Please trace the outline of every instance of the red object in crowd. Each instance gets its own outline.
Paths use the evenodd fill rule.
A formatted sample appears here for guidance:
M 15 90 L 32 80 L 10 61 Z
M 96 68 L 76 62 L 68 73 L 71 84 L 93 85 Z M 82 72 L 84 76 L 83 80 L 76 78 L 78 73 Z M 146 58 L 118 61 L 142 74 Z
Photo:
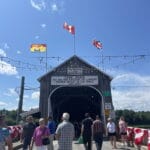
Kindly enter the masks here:
M 127 140 L 130 141 L 134 141 L 134 128 L 132 127 L 127 127 Z
M 139 128 L 135 128 L 134 131 L 135 136 L 134 141 L 135 144 L 137 145 L 141 145 L 145 136 L 147 136 L 148 132 L 148 130 L 141 129 Z
M 148 130 L 148 150 L 150 150 L 150 130 Z
M 141 145 L 143 140 L 144 133 L 143 129 L 137 128 L 135 128 L 134 131 L 135 136 L 134 143 L 137 145 Z
M 10 126 L 8 127 L 10 134 L 10 135 L 12 139 L 19 138 L 22 130 L 23 129 L 19 126 Z

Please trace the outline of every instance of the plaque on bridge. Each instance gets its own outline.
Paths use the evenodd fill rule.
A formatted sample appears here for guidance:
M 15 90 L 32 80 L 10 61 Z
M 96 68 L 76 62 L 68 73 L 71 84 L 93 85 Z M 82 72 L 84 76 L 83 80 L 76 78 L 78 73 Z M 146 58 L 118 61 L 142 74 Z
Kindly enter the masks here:
M 98 76 L 52 76 L 51 79 L 51 85 L 98 85 Z

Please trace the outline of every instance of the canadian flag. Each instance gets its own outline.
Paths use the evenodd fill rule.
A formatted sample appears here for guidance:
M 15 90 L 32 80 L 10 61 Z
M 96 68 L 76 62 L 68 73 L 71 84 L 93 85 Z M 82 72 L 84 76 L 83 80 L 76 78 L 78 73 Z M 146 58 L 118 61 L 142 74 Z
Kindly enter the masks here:
M 68 30 L 71 34 L 75 34 L 75 27 L 71 25 L 69 25 L 65 22 L 63 26 L 64 29 Z
M 142 142 L 144 135 L 144 130 L 139 128 L 135 128 L 134 131 L 135 135 L 134 142 L 136 145 L 141 145 L 142 143 Z
M 93 44 L 96 48 L 101 49 L 102 49 L 102 43 L 100 41 L 94 40 L 93 39 Z
M 148 130 L 148 150 L 150 150 L 150 130 Z
M 127 127 L 127 137 L 128 141 L 133 141 L 134 135 L 134 128 L 132 127 Z

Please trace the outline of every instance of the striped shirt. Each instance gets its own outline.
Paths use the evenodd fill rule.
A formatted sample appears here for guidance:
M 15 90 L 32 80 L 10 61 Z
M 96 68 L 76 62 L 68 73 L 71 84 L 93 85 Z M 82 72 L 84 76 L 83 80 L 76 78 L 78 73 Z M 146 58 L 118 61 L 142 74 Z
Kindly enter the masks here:
M 98 133 L 103 133 L 104 131 L 104 124 L 99 120 L 95 120 L 93 123 L 93 134 Z

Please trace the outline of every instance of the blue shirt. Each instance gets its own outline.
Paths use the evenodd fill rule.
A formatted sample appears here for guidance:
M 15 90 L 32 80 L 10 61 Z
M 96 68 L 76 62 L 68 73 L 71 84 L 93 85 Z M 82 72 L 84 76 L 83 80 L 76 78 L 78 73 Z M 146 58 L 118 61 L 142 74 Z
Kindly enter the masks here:
M 6 128 L 0 128 L 0 142 L 4 142 L 5 141 L 5 137 L 6 139 L 10 134 L 9 135 L 9 130 Z
M 56 127 L 56 123 L 53 121 L 48 121 L 48 126 L 50 133 L 51 134 L 55 134 Z

